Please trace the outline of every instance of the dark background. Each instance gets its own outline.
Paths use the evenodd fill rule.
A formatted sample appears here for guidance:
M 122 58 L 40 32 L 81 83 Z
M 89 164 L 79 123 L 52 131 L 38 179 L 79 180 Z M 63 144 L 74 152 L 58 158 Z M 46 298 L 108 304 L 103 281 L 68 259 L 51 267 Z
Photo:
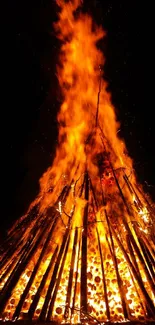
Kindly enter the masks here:
M 17 218 L 21 216 L 26 210 L 31 201 L 35 198 L 39 190 L 38 181 L 42 174 L 52 162 L 53 155 L 56 142 L 57 133 L 56 114 L 60 104 L 60 95 L 55 72 L 58 59 L 59 41 L 55 38 L 52 23 L 56 19 L 57 9 L 55 1 L 49 0 L 8 0 L 2 5 L 1 20 L 3 22 L 1 44 L 1 167 L 1 207 L 0 240 L 4 238 L 7 230 Z M 153 4 L 146 2 L 117 0 L 109 1 L 86 0 L 83 8 L 92 14 L 98 24 L 102 24 L 108 35 L 102 45 L 106 57 L 105 76 L 109 84 L 109 88 L 112 93 L 112 100 L 118 112 L 118 118 L 122 122 L 121 133 L 125 139 L 130 156 L 134 159 L 136 171 L 140 182 L 144 184 L 145 190 L 150 192 L 155 200 L 155 176 L 154 172 L 155 158 L 154 150 L 155 136 L 154 113 L 154 55 L 153 51 L 154 39 Z

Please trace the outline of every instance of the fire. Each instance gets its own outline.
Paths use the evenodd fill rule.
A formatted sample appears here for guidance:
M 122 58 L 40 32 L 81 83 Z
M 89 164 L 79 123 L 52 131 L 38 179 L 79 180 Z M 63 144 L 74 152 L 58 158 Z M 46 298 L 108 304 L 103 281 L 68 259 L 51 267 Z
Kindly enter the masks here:
M 154 307 L 155 301 L 154 279 L 155 267 L 154 263 L 155 251 L 153 227 L 154 210 L 153 206 L 137 183 L 130 158 L 127 153 L 124 141 L 118 137 L 117 133 L 119 126 L 107 87 L 102 69 L 105 60 L 98 46 L 98 42 L 106 35 L 102 28 L 95 25 L 91 17 L 79 10 L 81 4 L 80 0 L 69 1 L 57 0 L 60 10 L 55 28 L 57 36 L 62 42 L 57 75 L 62 93 L 63 101 L 58 114 L 59 132 L 59 144 L 56 151 L 56 155 L 51 167 L 45 172 L 40 181 L 40 192 L 37 198 L 31 205 L 26 215 L 19 220 L 9 232 L 10 241 L 6 243 L 7 250 L 3 254 L 1 260 L 0 286 L 1 290 L 0 307 L 1 318 L 5 320 L 27 319 L 53 320 L 62 323 L 114 322 L 120 321 L 155 319 Z
M 103 38 L 105 34 L 101 27 L 95 26 L 90 16 L 80 14 L 76 19 L 74 13 L 81 1 L 66 2 L 58 1 L 61 11 L 59 15 L 59 19 L 55 26 L 58 36 L 63 43 L 61 48 L 60 59 L 60 64 L 57 70 L 59 83 L 62 91 L 63 101 L 58 117 L 59 127 L 59 144 L 54 162 L 52 166 L 43 176 L 40 181 L 42 194 L 51 186 L 55 185 L 62 175 L 66 173 L 69 175 L 71 181 L 77 171 L 77 167 L 80 164 L 79 176 L 85 170 L 86 158 L 86 150 L 88 150 L 86 144 L 87 139 L 90 135 L 91 131 L 95 131 L 97 104 L 97 96 L 99 89 L 99 84 L 101 76 L 101 67 L 105 60 L 102 53 L 97 47 L 98 42 Z M 123 141 L 118 139 L 117 132 L 119 124 L 116 120 L 115 112 L 110 99 L 110 94 L 106 91 L 107 83 L 102 79 L 102 91 L 100 95 L 100 106 L 98 119 L 105 136 L 110 143 L 113 156 L 113 163 L 116 168 L 122 166 L 132 169 L 132 163 L 129 157 L 124 154 L 126 150 Z M 93 156 L 103 150 L 101 142 L 100 131 L 95 136 L 95 147 L 91 147 L 91 151 L 88 163 L 91 171 L 99 172 L 92 162 Z

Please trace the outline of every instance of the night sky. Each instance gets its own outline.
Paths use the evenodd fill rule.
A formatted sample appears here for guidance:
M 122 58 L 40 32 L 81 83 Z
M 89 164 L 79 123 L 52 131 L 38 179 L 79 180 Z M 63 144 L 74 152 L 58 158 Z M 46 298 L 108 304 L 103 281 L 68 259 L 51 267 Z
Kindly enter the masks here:
M 1 208 L 0 241 L 4 238 L 7 230 L 17 218 L 21 216 L 38 193 L 39 189 L 38 181 L 42 174 L 52 162 L 57 135 L 56 114 L 60 105 L 61 97 L 55 73 L 60 44 L 54 34 L 52 23 L 56 20 L 57 8 L 54 0 L 13 0 L 7 0 L 2 6 L 2 19 L 3 23 L 1 45 L 1 72 L 2 84 L 1 88 L 3 101 L 1 97 Z M 130 156 L 134 159 L 136 171 L 140 182 L 144 184 L 145 190 L 150 192 L 155 201 L 155 175 L 154 171 L 155 161 L 154 145 L 155 141 L 154 104 L 154 74 L 153 70 L 154 62 L 153 47 L 154 43 L 153 20 L 153 6 L 147 2 L 116 0 L 86 0 L 84 9 L 93 15 L 97 23 L 103 26 L 108 33 L 101 46 L 106 56 L 105 77 L 109 84 L 109 89 L 112 94 L 112 99 L 118 113 L 118 117 L 122 124 L 120 133 L 125 139 Z

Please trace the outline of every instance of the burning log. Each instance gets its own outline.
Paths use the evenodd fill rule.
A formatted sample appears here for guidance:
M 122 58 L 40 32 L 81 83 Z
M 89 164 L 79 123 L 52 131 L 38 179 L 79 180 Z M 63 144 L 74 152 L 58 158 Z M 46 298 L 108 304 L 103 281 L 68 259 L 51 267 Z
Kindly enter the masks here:
M 65 311 L 64 315 L 65 319 L 68 319 L 69 315 L 69 310 L 71 302 L 71 295 L 73 280 L 73 275 L 75 259 L 77 243 L 78 241 L 78 229 L 76 228 L 74 237 L 74 241 L 72 255 L 70 270 L 69 278 L 68 283 L 68 287 L 66 297 L 66 304 Z
M 54 305 L 57 293 L 57 292 L 60 282 L 63 270 L 66 257 L 68 249 L 69 242 L 70 238 L 70 232 L 68 229 L 67 234 L 67 239 L 63 256 L 60 269 L 59 270 L 58 276 L 56 281 L 54 290 L 50 304 L 48 310 L 47 317 L 47 321 L 50 321 L 53 310 Z
M 82 251 L 81 272 L 81 310 L 85 312 L 87 312 L 87 234 L 88 216 L 88 209 L 89 191 L 89 186 L 88 173 L 86 173 L 85 176 L 85 200 L 87 201 L 86 205 L 84 209 L 83 225 L 82 238 Z M 80 316 L 83 317 L 83 314 Z
M 36 293 L 33 300 L 29 310 L 28 313 L 28 318 L 32 320 L 34 313 L 35 310 L 37 306 L 42 291 L 45 286 L 46 281 L 51 270 L 56 258 L 58 250 L 58 246 L 56 246 L 55 250 L 51 258 L 51 260 L 45 273 L 43 277 L 37 292 Z
M 127 155 L 124 141 L 118 137 L 118 124 L 102 73 L 101 67 L 104 61 L 103 54 L 98 50 L 97 42 L 105 35 L 101 28 L 95 27 L 90 16 L 80 13 L 79 6 L 81 0 L 63 1 L 56 1 L 60 7 L 59 18 L 55 26 L 56 31 L 62 42 L 58 77 L 63 96 L 63 101 L 58 114 L 59 130 L 59 143 L 52 166 L 45 172 L 40 180 L 40 193 L 27 212 L 12 228 L 1 252 L 0 267 L 0 321 L 30 322 L 58 324 L 62 323 L 71 324 L 102 324 L 107 322 L 121 324 L 143 324 L 155 322 L 155 235 L 154 229 L 155 212 L 151 200 L 147 198 L 137 182 L 131 158 Z M 128 176 L 128 171 L 132 171 L 132 177 Z
M 97 233 L 99 248 L 101 261 L 102 273 L 103 280 L 104 294 L 106 307 L 107 319 L 110 320 L 110 312 L 108 300 L 108 295 L 106 283 L 105 274 L 103 259 L 101 246 L 99 234 L 97 229 Z
M 18 224 L 18 222 L 9 232 L 9 236 L 6 240 L 4 244 L 4 249 L 6 250 L 3 250 L 1 259 L 0 264 L 0 268 L 1 270 L 6 263 L 8 259 L 8 262 L 12 256 L 15 252 L 17 256 L 18 247 L 22 248 L 21 247 L 22 242 L 24 247 L 23 235 L 25 232 L 25 225 L 27 229 L 29 225 L 34 219 L 35 219 L 37 214 L 37 210 L 36 205 L 28 215 L 27 213 L 27 217 L 22 219 L 22 222 Z M 42 216 L 39 216 L 39 220 L 41 217 Z M 33 231 L 35 231 L 34 229 L 33 227 Z M 26 225 L 23 224 L 25 223 Z
M 71 313 L 71 319 L 73 318 L 75 311 L 75 303 L 77 294 L 78 280 L 78 266 L 80 257 L 81 245 L 81 240 L 78 238 L 78 245 L 77 250 L 78 250 L 77 255 L 77 259 L 75 271 L 75 282 L 74 291 L 72 304 Z M 79 230 L 78 232 L 78 237 L 79 237 L 81 238 L 81 231 L 79 235 Z
M 151 316 L 155 317 L 155 313 L 154 306 L 151 299 L 150 298 L 144 286 L 142 277 L 141 277 L 140 273 L 138 274 L 136 269 L 134 267 L 129 258 L 129 257 L 124 249 L 123 244 L 122 246 L 121 242 L 116 234 L 115 230 L 112 228 L 111 228 L 113 233 L 114 233 L 115 238 L 121 249 L 122 250 L 125 257 L 128 263 L 129 267 L 131 267 L 131 270 L 135 278 L 136 279 L 143 294 L 145 299 L 146 305 L 151 313 Z M 131 257 L 133 256 L 132 254 Z M 131 238 L 130 239 L 131 241 Z
M 45 224 L 42 231 L 38 231 L 34 236 L 30 242 L 28 244 L 24 254 L 23 255 L 19 260 L 12 272 L 8 280 L 1 293 L 0 302 L 0 311 L 3 309 L 11 294 L 13 289 L 15 286 L 20 276 L 31 258 L 39 245 L 40 244 L 44 234 L 46 231 L 48 227 L 48 224 Z
M 14 319 L 16 319 L 18 318 L 23 304 L 29 291 L 35 277 L 41 262 L 43 258 L 45 253 L 53 232 L 55 225 L 54 223 L 51 228 L 49 232 L 48 234 L 47 232 L 47 237 L 44 244 L 43 243 L 43 247 L 37 262 L 34 268 L 30 278 L 24 291 L 16 308 L 15 312 L 13 316 Z
M 113 238 L 111 229 L 108 217 L 106 210 L 105 211 L 105 215 L 108 227 L 110 237 L 111 247 L 110 251 L 111 251 L 112 256 L 116 273 L 117 278 L 118 286 L 120 293 L 121 300 L 122 304 L 123 311 L 125 319 L 127 319 L 129 318 L 129 314 L 128 307 L 126 303 L 125 295 L 123 287 L 123 284 L 119 273 L 117 259 L 115 254 L 115 250 Z
M 57 276 L 58 271 L 60 262 L 65 249 L 66 241 L 68 237 L 69 231 L 69 229 L 67 228 L 64 235 L 63 242 L 62 242 L 60 250 L 58 256 L 57 261 L 56 261 L 52 276 L 50 284 L 48 288 L 48 289 L 44 303 L 40 316 L 40 320 L 45 320 L 48 308 L 48 307 L 50 300 L 53 288 L 55 287 L 55 280 Z

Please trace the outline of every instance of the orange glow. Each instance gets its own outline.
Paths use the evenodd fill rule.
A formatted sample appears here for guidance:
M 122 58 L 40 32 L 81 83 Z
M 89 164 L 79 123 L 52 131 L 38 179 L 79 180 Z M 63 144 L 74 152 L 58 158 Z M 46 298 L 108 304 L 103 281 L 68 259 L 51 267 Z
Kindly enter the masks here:
M 59 130 L 59 142 L 53 163 L 43 175 L 40 180 L 40 192 L 37 198 L 31 205 L 26 216 L 22 217 L 9 232 L 9 236 L 19 243 L 16 250 L 6 262 L 1 271 L 1 279 L 0 287 L 4 296 L 2 300 L 4 307 L 1 311 L 1 319 L 34 319 L 53 320 L 62 323 L 76 323 L 92 321 L 104 322 L 109 320 L 113 322 L 121 321 L 154 319 L 153 309 L 155 298 L 153 290 L 155 266 L 150 266 L 154 257 L 152 203 L 147 201 L 141 187 L 137 182 L 132 163 L 123 140 L 118 137 L 119 126 L 104 77 L 104 73 L 101 69 L 105 60 L 102 53 L 98 47 L 98 42 L 104 38 L 105 33 L 101 27 L 96 26 L 90 16 L 76 11 L 82 4 L 80 0 L 69 1 L 57 0 L 60 10 L 55 28 L 56 34 L 62 43 L 57 72 L 59 83 L 62 93 L 63 101 L 58 114 Z M 10 296 L 6 300 L 5 286 L 15 271 L 19 274 L 18 280 L 11 288 Z M 100 98 L 97 114 L 98 93 Z M 102 78 L 100 95 L 98 89 Z M 20 304 L 24 292 L 25 296 Z

